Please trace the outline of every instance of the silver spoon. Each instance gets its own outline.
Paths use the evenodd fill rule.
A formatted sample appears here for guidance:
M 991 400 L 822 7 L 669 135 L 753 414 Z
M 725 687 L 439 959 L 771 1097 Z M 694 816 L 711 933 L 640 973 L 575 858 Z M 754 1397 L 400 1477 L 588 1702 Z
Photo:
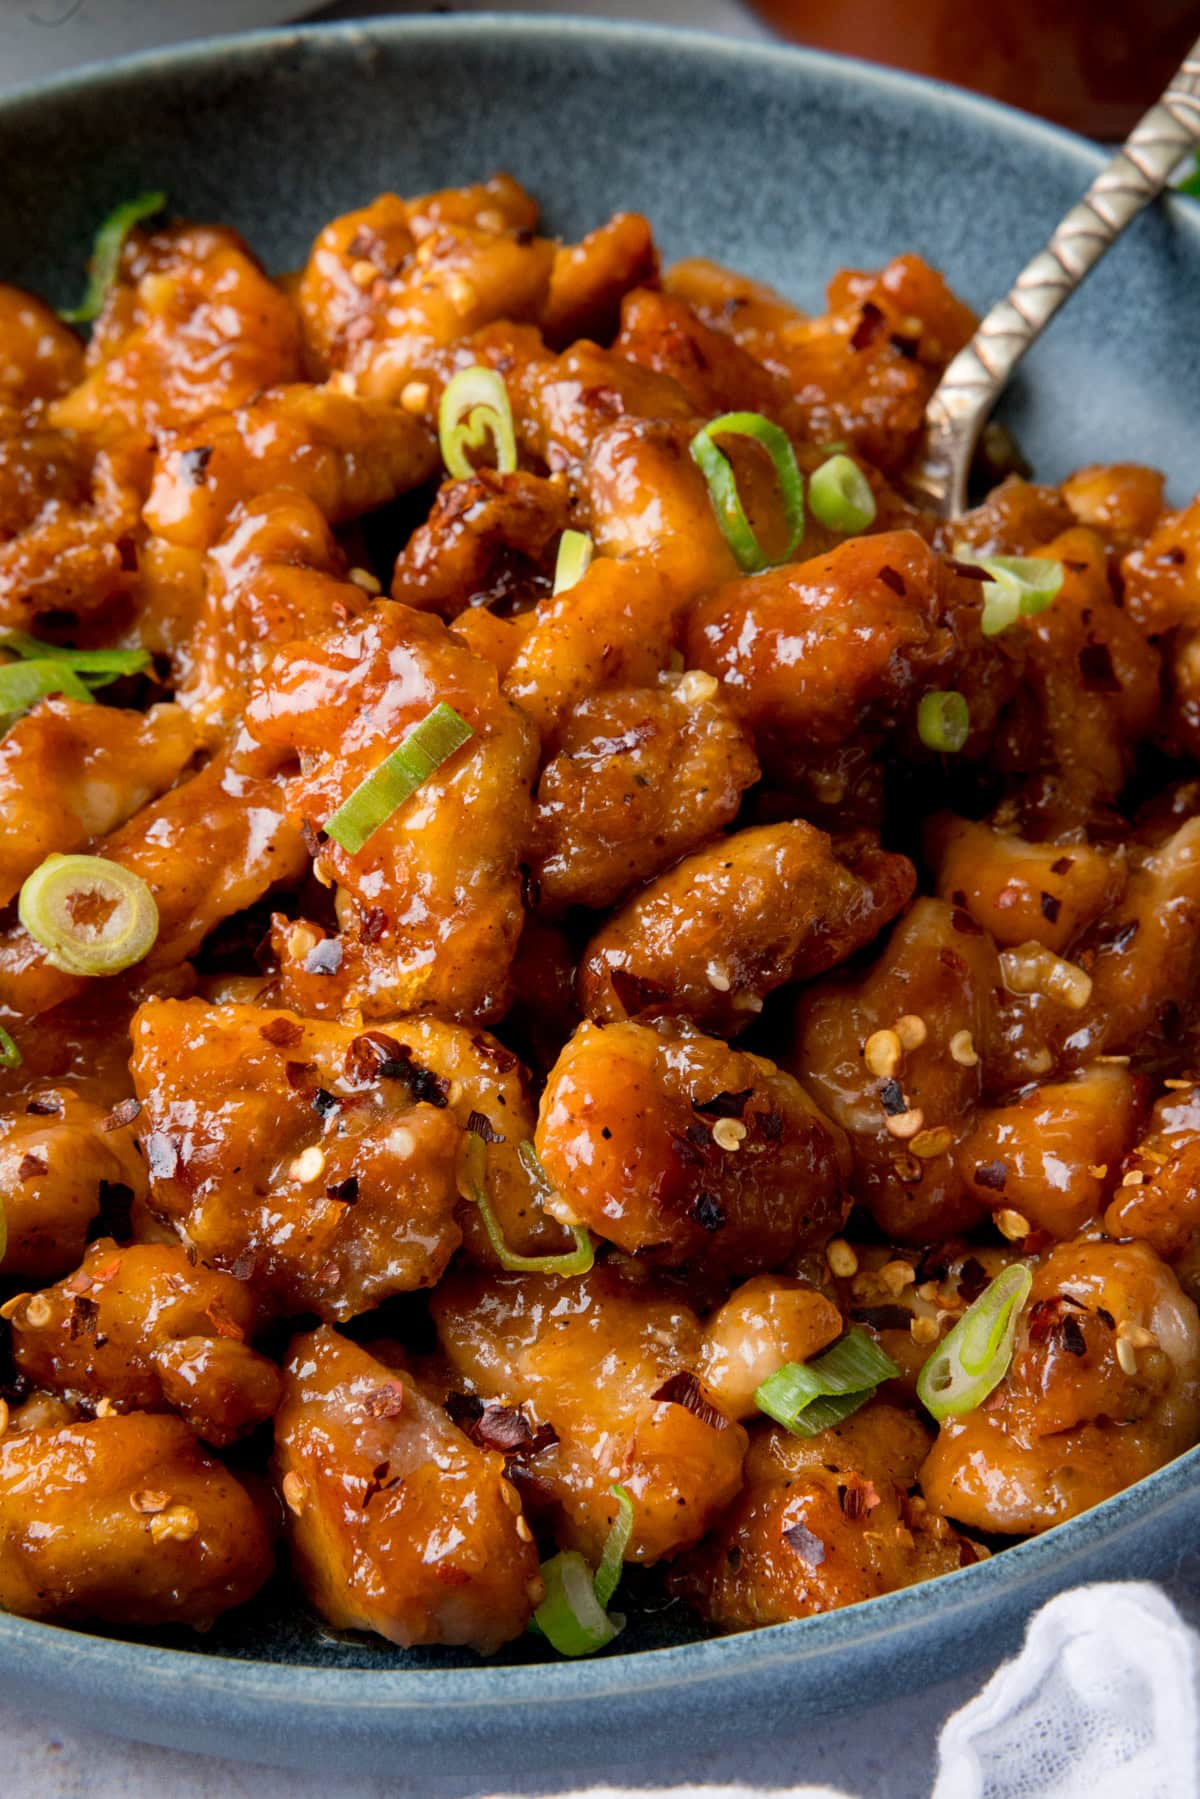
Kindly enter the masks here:
M 981 430 L 1019 359 L 1131 221 L 1163 190 L 1182 158 L 1200 143 L 1200 40 L 1192 48 L 1159 101 L 1139 121 L 1123 146 L 1058 226 L 1048 244 L 1022 271 L 1008 294 L 986 314 L 969 344 L 951 361 L 926 407 L 922 450 L 905 483 L 919 503 L 943 518 L 955 518 L 965 510 L 968 472 Z

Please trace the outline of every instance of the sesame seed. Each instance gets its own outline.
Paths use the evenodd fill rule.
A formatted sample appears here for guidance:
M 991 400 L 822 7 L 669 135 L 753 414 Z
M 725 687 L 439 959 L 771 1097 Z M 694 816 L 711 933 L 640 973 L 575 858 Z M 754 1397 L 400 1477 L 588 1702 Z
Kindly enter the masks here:
M 392 1130 L 387 1141 L 389 1150 L 400 1160 L 408 1160 L 413 1154 L 416 1147 L 416 1140 L 412 1132 L 408 1127 L 401 1125 Z
M 692 669 L 686 671 L 680 678 L 675 689 L 676 697 L 686 704 L 693 705 L 709 701 L 716 695 L 719 685 L 717 678 L 707 671 Z
M 193 1509 L 185 1505 L 177 1505 L 151 1518 L 149 1527 L 152 1538 L 156 1545 L 166 1541 L 188 1542 L 199 1531 L 199 1517 Z
M 714 989 L 720 992 L 729 992 L 732 983 L 730 977 L 720 963 L 710 962 L 706 969 L 706 976 L 709 983 Z
M 1132 1057 L 1127 1054 L 1105 1054 L 1095 1057 L 1097 1063 L 1116 1066 L 1129 1066 Z
M 30 1293 L 21 1293 L 13 1296 L 0 1306 L 0 1319 L 7 1321 L 11 1319 L 22 1304 L 30 1298 Z
M 953 1133 L 948 1127 L 942 1126 L 923 1130 L 914 1136 L 910 1144 L 911 1153 L 923 1159 L 939 1156 L 949 1149 L 953 1141 Z
M 1009 1241 L 1018 1241 L 1028 1236 L 1031 1230 L 1030 1221 L 1024 1215 L 1012 1208 L 1003 1208 L 994 1214 L 994 1223 L 1002 1235 Z
M 1117 1327 L 1117 1341 L 1128 1341 L 1134 1349 L 1158 1348 L 1158 1340 L 1155 1334 L 1144 1326 L 1124 1319 Z
M 764 1005 L 764 1000 L 761 996 L 749 991 L 741 991 L 734 996 L 731 1002 L 733 1009 L 737 1011 L 744 1011 L 756 1014 L 762 1012 Z
M 535 1607 L 541 1604 L 546 1592 L 544 1580 L 540 1576 L 532 1579 L 527 1583 L 526 1590 L 527 1597 L 531 1605 Z
M 1186 1090 L 1194 1086 L 1195 1082 L 1191 1079 L 1175 1078 L 1168 1078 L 1163 1081 L 1164 1088 L 1175 1091 Z
M 884 1264 L 879 1270 L 878 1278 L 887 1291 L 894 1295 L 898 1295 L 907 1287 L 915 1283 L 915 1271 L 909 1262 L 899 1259 L 894 1259 Z
M 515 1527 L 518 1537 L 524 1542 L 528 1542 L 532 1541 L 532 1532 L 528 1523 L 523 1515 L 517 1515 Z
M 382 592 L 382 586 L 378 579 L 370 571 L 360 567 L 350 569 L 348 576 L 348 580 L 370 596 L 379 596 Z
M 894 1076 L 902 1058 L 903 1046 L 897 1031 L 889 1029 L 874 1031 L 866 1040 L 863 1050 L 864 1061 L 868 1069 L 876 1078 L 889 1079 Z
M 895 1030 L 905 1050 L 914 1050 L 923 1045 L 927 1038 L 928 1032 L 924 1019 L 920 1015 L 906 1014 L 896 1021 Z
M 887 1116 L 884 1121 L 886 1130 L 894 1137 L 903 1140 L 915 1138 L 924 1128 L 924 1113 L 919 1107 L 899 1114 Z
M 447 278 L 445 285 L 445 294 L 451 305 L 461 314 L 466 314 L 477 303 L 478 294 L 474 284 L 462 275 L 455 274 Z
M 428 406 L 430 397 L 430 385 L 426 382 L 413 380 L 405 384 L 400 393 L 400 403 L 403 410 L 414 415 L 423 414 Z
M 495 209 L 485 208 L 476 213 L 476 224 L 481 229 L 494 232 L 503 232 L 506 228 L 506 221 L 502 213 Z
M 304 1184 L 310 1184 L 318 1180 L 325 1170 L 325 1156 L 323 1151 L 318 1145 L 310 1145 L 292 1162 L 289 1171 L 290 1178 Z
M 135 1511 L 142 1514 L 160 1514 L 170 1505 L 171 1497 L 168 1492 L 150 1489 L 140 1489 L 130 1494 L 130 1504 Z
M 284 1477 L 282 1483 L 282 1496 L 290 1511 L 297 1516 L 301 1515 L 307 1503 L 308 1495 L 308 1484 L 301 1475 L 294 1471 L 289 1471 Z
M 1043 1047 L 1025 1057 L 1025 1067 L 1028 1072 L 1035 1075 L 1039 1075 L 1049 1072 L 1053 1064 L 1053 1056 L 1049 1048 Z
M 350 278 L 355 285 L 361 289 L 367 289 L 372 286 L 379 272 L 373 263 L 365 259 L 360 259 L 351 264 L 349 271 Z
M 911 1336 L 914 1342 L 924 1345 L 933 1343 L 939 1337 L 939 1329 L 935 1318 L 919 1316 L 912 1319 L 909 1327 Z
M 101 1397 L 94 1407 L 94 1414 L 97 1419 L 102 1419 L 116 1415 L 116 1408 L 111 1398 L 106 1395 Z
M 357 394 L 358 386 L 357 377 L 351 372 L 344 370 L 340 370 L 333 373 L 329 378 L 328 385 L 333 391 L 353 396 Z
M 954 1033 L 949 1042 L 950 1055 L 957 1064 L 964 1067 L 975 1067 L 979 1061 L 978 1053 L 974 1046 L 972 1034 L 969 1030 L 963 1029 Z
M 311 925 L 304 923 L 294 925 L 288 936 L 288 952 L 290 959 L 303 962 L 321 940 L 321 934 Z
M 739 1120 L 728 1118 L 721 1118 L 714 1123 L 712 1133 L 714 1142 L 723 1149 L 729 1152 L 736 1151 L 747 1136 L 747 1127 Z
M 837 1278 L 849 1278 L 857 1273 L 859 1265 L 856 1253 L 850 1244 L 843 1238 L 835 1237 L 826 1246 L 826 1259 L 831 1272 Z
M 1143 1185 L 1145 1180 L 1144 1170 L 1133 1169 L 1126 1172 L 1121 1181 L 1122 1187 L 1135 1187 Z
M 1108 1170 L 1108 1164 L 1092 1164 L 1088 1166 L 1088 1172 L 1091 1177 L 1097 1180 L 1102 1180 L 1107 1176 Z
M 512 1512 L 519 1513 L 522 1509 L 522 1502 L 519 1494 L 514 1486 L 507 1480 L 502 1478 L 500 1484 L 502 1497 L 505 1503 Z
M 929 1280 L 920 1284 L 916 1288 L 917 1296 L 928 1303 L 936 1303 L 939 1297 L 939 1283 L 935 1280 Z
M 40 1329 L 48 1324 L 52 1316 L 53 1308 L 44 1294 L 39 1293 L 33 1295 L 28 1301 L 22 1323 L 34 1329 Z
M 1119 1365 L 1124 1373 L 1129 1376 L 1136 1375 L 1138 1367 L 1136 1354 L 1133 1344 L 1126 1338 L 1118 1337 L 1116 1345 L 1116 1354 Z

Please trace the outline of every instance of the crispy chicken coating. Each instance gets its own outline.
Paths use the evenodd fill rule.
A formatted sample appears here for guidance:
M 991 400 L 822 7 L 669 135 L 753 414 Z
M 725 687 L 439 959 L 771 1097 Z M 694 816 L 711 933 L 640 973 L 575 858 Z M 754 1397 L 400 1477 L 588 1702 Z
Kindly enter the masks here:
M 44 1087 L 0 1117 L 0 1198 L 7 1227 L 7 1245 L 0 1263 L 0 1273 L 29 1281 L 54 1280 L 78 1265 L 95 1223 L 122 1221 L 127 1231 L 133 1208 L 147 1197 L 146 1167 L 137 1151 L 131 1120 L 81 1095 L 66 1083 L 56 1087 Z

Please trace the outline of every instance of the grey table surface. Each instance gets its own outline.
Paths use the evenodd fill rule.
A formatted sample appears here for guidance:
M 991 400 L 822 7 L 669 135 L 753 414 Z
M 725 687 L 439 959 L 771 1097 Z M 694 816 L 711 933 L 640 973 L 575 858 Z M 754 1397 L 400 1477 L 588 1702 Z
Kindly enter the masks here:
M 676 1787 L 688 1784 L 736 1784 L 753 1794 L 802 1784 L 824 1785 L 860 1799 L 925 1799 L 932 1783 L 938 1733 L 946 1716 L 976 1691 L 989 1670 L 986 1664 L 977 1675 L 945 1682 L 914 1697 L 871 1708 L 869 1729 L 856 1717 L 832 1719 L 820 1734 L 779 1732 L 768 1740 L 734 1743 L 718 1756 L 681 1755 L 668 1761 L 635 1762 L 616 1754 L 609 1764 L 574 1767 L 567 1758 L 554 1779 L 500 1787 L 469 1770 L 452 1770 L 438 1781 L 396 1779 L 331 1781 L 123 1742 L 105 1731 L 104 1717 L 87 1730 L 64 1731 L 46 1719 L 0 1704 L 0 1734 L 4 1766 L 0 1789 L 9 1799 L 273 1799 L 478 1799 L 518 1793 L 529 1798 L 598 1786 Z M 238 7 L 223 0 L 103 0 L 0 0 L 0 88 L 97 57 L 99 45 L 158 41 L 198 35 L 230 23 Z M 747 38 L 770 36 L 736 0 L 646 0 L 640 5 L 594 0 L 528 0 L 518 7 L 501 0 L 459 0 L 453 11 L 516 11 L 622 17 L 721 30 Z M 310 12 L 316 20 L 432 10 L 389 0 L 341 0 Z

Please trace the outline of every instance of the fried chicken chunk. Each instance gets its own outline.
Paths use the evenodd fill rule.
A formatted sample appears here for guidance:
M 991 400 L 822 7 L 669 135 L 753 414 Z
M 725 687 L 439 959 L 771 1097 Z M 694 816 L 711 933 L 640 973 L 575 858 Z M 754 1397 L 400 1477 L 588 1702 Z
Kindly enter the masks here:
M 251 1348 L 248 1340 L 261 1320 L 260 1305 L 246 1283 L 193 1262 L 180 1244 L 134 1244 L 122 1249 L 109 1237 L 92 1243 L 80 1267 L 60 1284 L 24 1299 L 10 1317 L 17 1369 L 35 1386 L 87 1405 L 106 1398 L 121 1411 L 177 1410 L 200 1437 L 220 1448 L 272 1415 L 279 1400 L 279 1376 L 274 1364 Z
M 503 1456 L 477 1448 L 414 1383 L 326 1326 L 294 1340 L 287 1360 L 283 1401 L 276 1418 L 276 1472 L 288 1512 L 289 1539 L 297 1572 L 313 1605 L 336 1628 L 370 1630 L 404 1647 L 429 1644 L 468 1645 L 487 1655 L 520 1634 L 541 1594 L 537 1555 L 515 1488 L 506 1480 Z
M 623 1271 L 609 1263 L 575 1279 L 540 1275 L 450 1275 L 436 1290 L 430 1305 L 453 1377 L 480 1398 L 523 1409 L 530 1424 L 552 1426 L 554 1439 L 531 1455 L 527 1472 L 538 1494 L 551 1503 L 558 1540 L 597 1563 L 617 1509 L 610 1487 L 620 1482 L 634 1500 L 634 1526 L 625 1559 L 651 1563 L 698 1540 L 738 1490 L 747 1435 L 707 1398 L 695 1372 L 703 1348 L 700 1322 L 687 1305 L 655 1289 L 634 1265 Z
M 130 1412 L 60 1426 L 8 1432 L 0 1441 L 0 1606 L 19 1615 L 68 1623 L 93 1621 L 140 1628 L 182 1623 L 203 1631 L 227 1610 L 251 1600 L 273 1569 L 271 1534 L 258 1508 L 241 1482 L 202 1449 L 182 1419 Z
M 865 836 L 834 844 L 826 834 L 800 820 L 750 828 L 716 840 L 658 878 L 611 915 L 587 946 L 578 983 L 584 1011 L 592 1018 L 609 1021 L 650 1010 L 681 1011 L 707 1030 L 732 1034 L 745 1027 L 761 1008 L 766 995 L 788 982 L 813 979 L 870 942 L 910 899 L 916 872 L 906 858 L 883 851 Z
M 282 1309 L 338 1320 L 354 1317 L 390 1295 L 434 1283 L 458 1245 L 456 1159 L 462 1134 L 437 1083 L 378 1034 L 254 1006 L 165 1001 L 148 1003 L 134 1017 L 132 1073 L 143 1108 L 137 1129 L 147 1157 L 153 1209 L 181 1229 L 205 1259 L 266 1291 Z
M 848 1209 L 845 1186 L 851 1163 L 844 1134 L 824 1117 L 797 1082 L 762 1058 L 732 1049 L 689 1025 L 581 1024 L 551 1071 L 541 1103 L 535 1147 L 567 1210 L 623 1250 L 670 1266 L 702 1264 L 734 1277 L 778 1266 L 799 1249 L 822 1243 L 839 1228 Z
M 136 1148 L 131 1124 L 66 1085 L 38 1090 L 25 1104 L 11 1108 L 0 1121 L 0 1199 L 7 1228 L 7 1244 L 0 1265 L 4 1274 L 35 1281 L 57 1278 L 78 1265 L 94 1221 L 106 1211 L 125 1216 L 147 1196 L 146 1168 Z
M 827 1612 L 952 1571 L 979 1558 L 975 1547 L 909 1492 L 929 1443 L 924 1429 L 912 1416 L 877 1400 L 834 1427 L 806 1439 L 774 1426 L 756 1433 L 747 1457 L 745 1487 L 713 1534 L 677 1564 L 669 1577 L 670 1586 L 710 1623 L 724 1630 L 744 1629 Z

